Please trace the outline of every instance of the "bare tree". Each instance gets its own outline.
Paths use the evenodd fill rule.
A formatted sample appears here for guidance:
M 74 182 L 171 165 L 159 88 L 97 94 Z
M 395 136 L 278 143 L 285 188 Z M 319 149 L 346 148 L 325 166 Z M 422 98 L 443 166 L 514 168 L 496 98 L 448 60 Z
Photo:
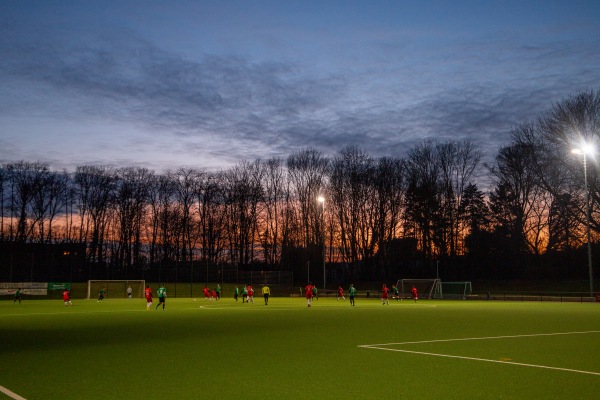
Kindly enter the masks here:
M 573 199 L 567 203 L 579 206 L 579 211 L 573 215 L 579 222 L 580 227 L 584 226 L 586 213 L 584 171 L 581 156 L 571 154 L 572 150 L 587 145 L 596 149 L 596 154 L 587 154 L 587 184 L 589 192 L 590 219 L 590 227 L 596 234 L 600 233 L 600 180 L 597 154 L 600 147 L 600 91 L 591 91 L 577 94 L 555 104 L 547 115 L 540 119 L 535 134 L 535 143 L 538 157 L 537 162 L 542 184 L 552 194 L 555 201 L 558 205 L 567 197 Z M 577 232 L 571 229 L 572 234 Z
M 296 197 L 300 207 L 300 216 L 305 238 L 305 247 L 310 243 L 318 243 L 319 239 L 318 233 L 314 228 L 318 219 L 317 200 L 318 196 L 323 194 L 325 185 L 325 176 L 330 162 L 316 149 L 310 148 L 302 150 L 289 156 L 287 162 L 288 170 Z
M 197 237 L 197 230 L 194 229 L 197 225 L 194 212 L 195 208 L 196 195 L 199 189 L 199 183 L 201 178 L 205 173 L 195 169 L 187 169 L 181 168 L 176 171 L 169 174 L 174 183 L 175 194 L 175 198 L 180 208 L 181 223 L 180 253 L 182 262 L 193 262 L 193 250 L 195 246 Z
M 404 160 L 391 158 L 380 158 L 373 170 L 373 176 L 370 180 L 373 186 L 373 199 L 375 210 L 375 215 L 373 231 L 373 242 L 376 246 L 379 255 L 378 260 L 384 270 L 383 272 L 386 277 L 391 267 L 388 260 L 388 256 L 386 251 L 388 243 L 399 236 L 399 229 L 403 218 L 404 202 L 404 198 L 406 193 L 405 168 Z
M 4 224 L 5 216 L 5 186 L 8 180 L 8 171 L 5 165 L 0 164 L 0 240 L 4 241 L 5 237 L 5 228 Z
M 335 212 L 339 226 L 339 240 L 341 253 L 344 261 L 356 266 L 360 260 L 368 260 L 370 265 L 365 265 L 366 273 L 373 267 L 372 263 L 375 247 L 375 243 L 373 235 L 377 216 L 377 209 L 374 205 L 374 197 L 373 173 L 375 166 L 374 160 L 365 152 L 355 147 L 348 147 L 340 152 L 332 162 L 330 181 L 331 205 Z
M 442 193 L 442 219 L 447 222 L 442 225 L 448 229 L 442 234 L 443 239 L 438 240 L 440 251 L 453 257 L 463 252 L 462 245 L 465 235 L 465 227 L 460 224 L 464 221 L 460 206 L 465 189 L 473 180 L 473 175 L 481 160 L 483 154 L 469 142 L 448 142 L 436 145 L 436 152 L 438 156 L 440 171 L 440 181 Z
M 40 243 L 51 243 L 53 240 L 53 227 L 55 218 L 61 213 L 66 211 L 66 200 L 65 195 L 69 187 L 70 178 L 66 172 L 60 173 L 54 172 L 50 172 L 42 178 L 41 186 L 34 197 L 32 211 L 33 220 L 32 224 L 37 226 L 37 233 Z
M 256 233 L 258 229 L 257 224 L 258 209 L 263 197 L 260 161 L 254 163 L 242 162 L 224 172 L 224 202 L 226 213 L 226 229 L 230 251 L 231 265 L 249 265 L 254 259 Z
M 149 195 L 148 189 L 153 174 L 145 168 L 124 168 L 116 171 L 117 176 L 114 200 L 115 224 L 118 237 L 116 252 L 112 255 L 113 263 L 116 267 L 125 269 L 126 274 L 135 266 L 140 267 L 143 263 L 141 258 L 142 236 L 142 225 L 145 220 L 145 213 Z
M 434 254 L 443 250 L 435 246 L 436 232 L 446 231 L 448 222 L 441 218 L 442 210 L 443 189 L 440 180 L 441 168 L 434 144 L 430 141 L 425 141 L 410 151 L 407 160 L 407 168 L 406 219 L 408 225 L 406 229 L 407 233 L 411 233 L 410 224 L 415 228 L 413 233 L 420 243 L 420 247 L 424 253 L 427 259 L 431 259 Z
M 224 252 L 226 243 L 226 234 L 224 197 L 223 190 L 223 173 L 204 173 L 197 189 L 197 201 L 199 220 L 199 227 L 200 241 L 204 259 L 210 264 L 217 265 Z
M 34 199 L 42 193 L 44 189 L 44 184 L 47 180 L 50 173 L 47 164 L 38 162 L 36 163 L 22 161 L 20 162 L 7 165 L 13 195 L 11 195 L 11 218 L 13 217 L 17 219 L 16 227 L 10 231 L 14 232 L 14 239 L 20 242 L 24 242 L 32 239 L 32 235 L 35 225 L 35 221 L 30 218 L 34 216 L 33 210 L 34 206 Z
M 74 178 L 78 195 L 77 204 L 81 221 L 78 242 L 88 242 L 88 260 L 92 262 L 104 262 L 104 247 L 105 237 L 111 203 L 113 199 L 116 179 L 114 171 L 110 167 L 96 166 L 77 166 Z
M 530 252 L 539 253 L 542 246 L 543 233 L 547 219 L 547 211 L 548 203 L 545 198 L 545 190 L 540 186 L 534 160 L 534 149 L 528 145 L 518 143 L 509 146 L 503 147 L 496 158 L 496 163 L 490 170 L 496 181 L 497 186 L 490 196 L 492 210 L 494 214 L 495 228 L 497 235 L 498 243 L 503 243 L 503 253 L 514 261 L 513 268 L 517 271 L 524 261 L 524 255 Z M 527 129 L 526 125 L 516 129 Z
M 264 211 L 262 214 L 262 220 L 259 224 L 262 230 L 260 237 L 264 255 L 264 259 L 267 264 L 274 265 L 281 261 L 281 257 L 284 233 L 286 213 L 290 198 L 289 183 L 286 178 L 286 172 L 283 166 L 283 160 L 274 158 L 269 160 L 263 164 L 263 169 L 264 207 Z

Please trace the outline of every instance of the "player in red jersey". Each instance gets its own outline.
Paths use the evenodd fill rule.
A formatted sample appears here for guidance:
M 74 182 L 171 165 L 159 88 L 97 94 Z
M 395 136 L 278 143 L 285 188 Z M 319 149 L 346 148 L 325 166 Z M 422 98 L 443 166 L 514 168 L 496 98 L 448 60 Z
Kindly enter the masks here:
M 203 293 L 205 298 L 205 301 L 209 301 L 208 300 L 212 301 L 212 298 L 211 293 L 209 288 L 205 285 L 203 289 Z
M 148 284 L 145 289 L 145 296 L 147 304 L 147 311 L 151 308 L 152 304 L 152 289 L 151 289 Z
M 389 295 L 389 288 L 387 288 L 386 284 L 383 284 L 383 286 L 381 290 L 382 292 L 381 298 L 383 306 L 384 305 L 389 305 L 388 297 Z
M 70 299 L 70 293 L 68 289 L 66 290 L 64 290 L 62 295 L 65 306 L 73 305 Z
M 413 285 L 412 290 L 411 288 L 411 293 L 413 298 L 415 302 L 417 302 L 418 296 L 418 292 L 417 288 Z
M 313 288 L 314 288 L 311 282 L 309 282 L 307 286 L 305 288 L 305 294 L 307 302 L 307 306 L 310 307 L 311 307 L 313 295 Z
M 247 288 L 248 295 L 247 296 L 247 300 L 248 304 L 249 302 L 254 303 L 253 293 L 254 293 L 253 289 L 251 285 L 248 285 Z
M 344 293 L 344 291 L 342 287 L 340 285 L 338 288 L 337 298 L 338 302 L 340 297 L 344 300 L 345 300 Z

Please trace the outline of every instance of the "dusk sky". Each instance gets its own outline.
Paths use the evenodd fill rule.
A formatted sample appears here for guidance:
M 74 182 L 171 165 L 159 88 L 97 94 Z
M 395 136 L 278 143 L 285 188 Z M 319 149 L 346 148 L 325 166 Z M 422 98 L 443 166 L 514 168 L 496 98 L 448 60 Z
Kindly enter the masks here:
M 471 140 L 490 158 L 509 141 L 511 128 L 546 113 L 553 104 L 580 92 L 600 89 L 600 1 L 426 1 L 354 1 L 220 0 L 60 1 L 0 0 L 0 162 L 45 161 L 55 169 L 72 169 L 77 165 L 140 166 L 159 171 L 181 167 L 226 168 L 242 160 L 284 158 L 301 149 L 311 146 L 330 156 L 350 145 L 357 145 L 374 156 L 402 157 L 421 140 Z

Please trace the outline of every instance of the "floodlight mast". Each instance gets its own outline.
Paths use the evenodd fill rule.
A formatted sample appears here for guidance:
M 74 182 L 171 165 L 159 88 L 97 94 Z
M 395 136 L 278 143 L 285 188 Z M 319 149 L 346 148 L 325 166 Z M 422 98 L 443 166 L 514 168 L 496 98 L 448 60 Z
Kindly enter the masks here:
M 327 294 L 326 293 L 326 270 L 325 266 L 326 262 L 325 236 L 325 198 L 322 196 L 318 196 L 317 200 L 322 206 L 322 234 L 323 256 L 323 295 Z
M 592 250 L 591 247 L 590 214 L 590 199 L 587 174 L 587 154 L 593 154 L 594 150 L 591 145 L 583 143 L 581 148 L 575 148 L 570 151 L 574 154 L 583 155 L 584 182 L 586 210 L 586 221 L 587 241 L 588 263 L 589 282 L 590 290 L 590 296 L 594 297 L 593 282 Z

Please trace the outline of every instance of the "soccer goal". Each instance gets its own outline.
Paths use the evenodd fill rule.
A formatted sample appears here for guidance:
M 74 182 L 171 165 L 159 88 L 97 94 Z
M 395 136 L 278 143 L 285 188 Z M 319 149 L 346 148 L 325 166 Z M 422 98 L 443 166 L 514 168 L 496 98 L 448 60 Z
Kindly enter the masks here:
M 98 297 L 100 289 L 104 289 L 106 298 L 127 298 L 128 294 L 127 290 L 130 286 L 132 290 L 132 298 L 144 298 L 145 280 L 88 280 L 87 299 Z
M 433 294 L 437 287 L 440 280 L 435 278 L 431 279 L 402 279 L 397 282 L 397 287 L 400 289 L 401 297 L 411 297 L 411 290 L 413 286 L 417 288 L 419 296 L 419 298 L 424 298 L 429 299 L 433 297 Z
M 435 292 L 435 298 L 458 299 L 465 299 L 472 294 L 472 285 L 470 281 L 460 282 L 443 282 L 439 281 L 438 284 L 438 288 Z

